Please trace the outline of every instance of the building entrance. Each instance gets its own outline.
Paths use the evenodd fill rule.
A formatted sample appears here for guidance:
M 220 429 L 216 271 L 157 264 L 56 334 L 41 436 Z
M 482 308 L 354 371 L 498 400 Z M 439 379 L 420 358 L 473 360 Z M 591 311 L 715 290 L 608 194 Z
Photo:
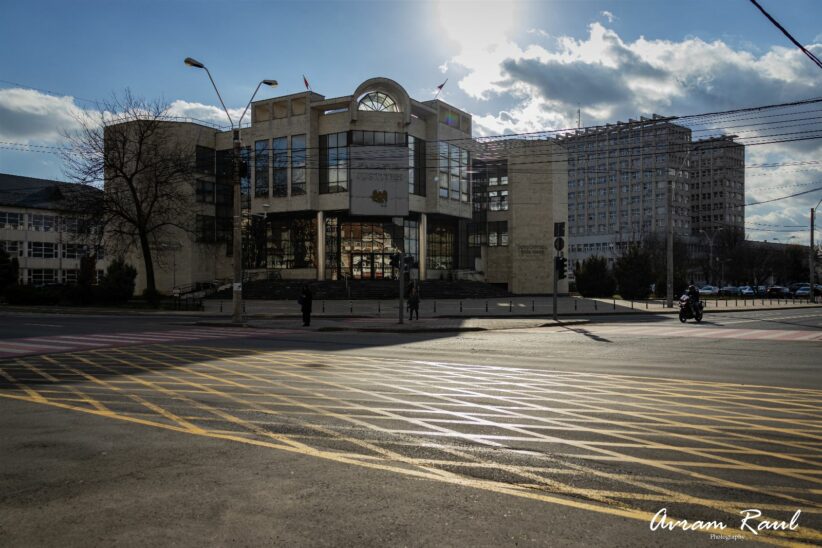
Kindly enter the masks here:
M 391 279 L 393 276 L 390 260 L 391 254 L 385 253 L 369 253 L 358 252 L 350 254 L 351 275 L 353 279 L 370 279 L 374 280 L 385 279 Z

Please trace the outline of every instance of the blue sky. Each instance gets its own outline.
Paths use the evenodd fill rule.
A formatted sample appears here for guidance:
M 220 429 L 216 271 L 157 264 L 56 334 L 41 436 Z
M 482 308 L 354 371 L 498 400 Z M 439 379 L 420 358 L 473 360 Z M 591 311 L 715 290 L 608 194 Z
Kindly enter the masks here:
M 650 113 L 689 114 L 822 96 L 822 72 L 801 54 L 747 0 L 474 2 L 468 1 L 304 1 L 300 2 L 218 1 L 108 1 L 36 2 L 5 0 L 0 21 L 0 89 L 0 142 L 60 146 L 60 129 L 71 129 L 71 113 L 94 107 L 93 103 L 127 87 L 147 98 L 164 97 L 180 115 L 196 115 L 222 122 L 216 99 L 205 75 L 181 63 L 189 55 L 208 64 L 230 109 L 242 109 L 259 79 L 272 78 L 280 81 L 279 95 L 303 90 L 302 75 L 306 73 L 315 91 L 330 97 L 350 94 L 363 79 L 383 75 L 399 81 L 417 100 L 431 99 L 436 85 L 449 78 L 441 98 L 474 114 L 477 134 L 521 132 L 573 126 L 580 107 L 584 125 L 611 122 Z M 822 56 L 822 19 L 819 0 L 759 0 L 796 38 Z M 56 179 L 63 178 L 58 155 L 0 149 L 0 171 Z M 749 200 L 775 196 L 771 188 L 781 181 L 822 181 L 821 171 L 775 171 L 768 177 L 749 177 Z M 752 222 L 797 224 L 817 195 L 748 213 Z M 805 160 L 820 157 L 818 140 L 804 146 L 750 150 L 748 162 Z M 9 82 L 52 92 L 44 94 Z

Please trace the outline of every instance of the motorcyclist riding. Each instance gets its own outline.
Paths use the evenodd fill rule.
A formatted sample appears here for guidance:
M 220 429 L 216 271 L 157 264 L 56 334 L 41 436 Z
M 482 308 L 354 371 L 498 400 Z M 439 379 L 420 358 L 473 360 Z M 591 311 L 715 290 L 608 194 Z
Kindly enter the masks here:
M 691 307 L 692 313 L 696 316 L 698 308 L 700 297 L 699 291 L 695 285 L 691 284 L 687 290 L 687 295 L 689 298 L 689 303 Z

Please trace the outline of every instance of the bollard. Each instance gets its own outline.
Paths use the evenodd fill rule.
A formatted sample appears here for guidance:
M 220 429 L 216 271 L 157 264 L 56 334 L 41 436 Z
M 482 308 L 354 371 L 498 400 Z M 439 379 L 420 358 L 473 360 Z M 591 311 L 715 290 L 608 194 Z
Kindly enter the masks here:
M 220 312 L 223 312 L 223 302 L 224 301 L 220 300 Z
M 486 301 L 485 306 L 485 311 L 487 314 L 488 310 L 488 301 Z
M 463 303 L 460 299 L 459 304 L 459 310 L 461 314 L 463 311 Z
M 532 312 L 536 311 L 535 310 L 535 303 L 533 299 L 532 301 Z
M 648 308 L 648 303 L 647 299 L 645 303 L 646 305 L 646 311 Z
M 322 312 L 325 313 L 325 302 L 323 299 L 322 304 Z
M 381 312 L 381 303 L 382 302 L 378 301 L 378 316 L 380 316 Z
M 594 300 L 594 310 L 597 311 L 598 309 L 598 305 L 596 300 Z
M 634 307 L 634 302 L 635 301 L 631 300 L 631 308 L 633 311 Z
M 353 314 L 353 301 L 350 301 L 350 314 L 354 315 Z
M 613 310 L 616 310 L 615 299 L 614 297 L 613 302 Z
M 728 306 L 728 301 L 726 298 L 725 302 L 726 304 L 726 309 Z
M 574 299 L 574 310 L 576 313 L 577 309 L 577 299 Z
M 512 302 L 513 301 L 509 300 L 509 313 L 512 312 Z

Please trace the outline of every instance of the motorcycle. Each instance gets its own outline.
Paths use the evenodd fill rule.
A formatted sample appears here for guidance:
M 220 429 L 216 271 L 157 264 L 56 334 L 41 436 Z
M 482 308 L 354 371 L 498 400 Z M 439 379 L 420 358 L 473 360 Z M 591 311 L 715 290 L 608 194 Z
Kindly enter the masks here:
M 692 308 L 689 295 L 684 295 L 680 298 L 679 305 L 680 308 L 679 313 L 679 319 L 683 324 L 689 319 L 694 319 L 699 324 L 703 318 L 703 311 L 704 305 L 702 301 L 698 301 L 697 306 Z

